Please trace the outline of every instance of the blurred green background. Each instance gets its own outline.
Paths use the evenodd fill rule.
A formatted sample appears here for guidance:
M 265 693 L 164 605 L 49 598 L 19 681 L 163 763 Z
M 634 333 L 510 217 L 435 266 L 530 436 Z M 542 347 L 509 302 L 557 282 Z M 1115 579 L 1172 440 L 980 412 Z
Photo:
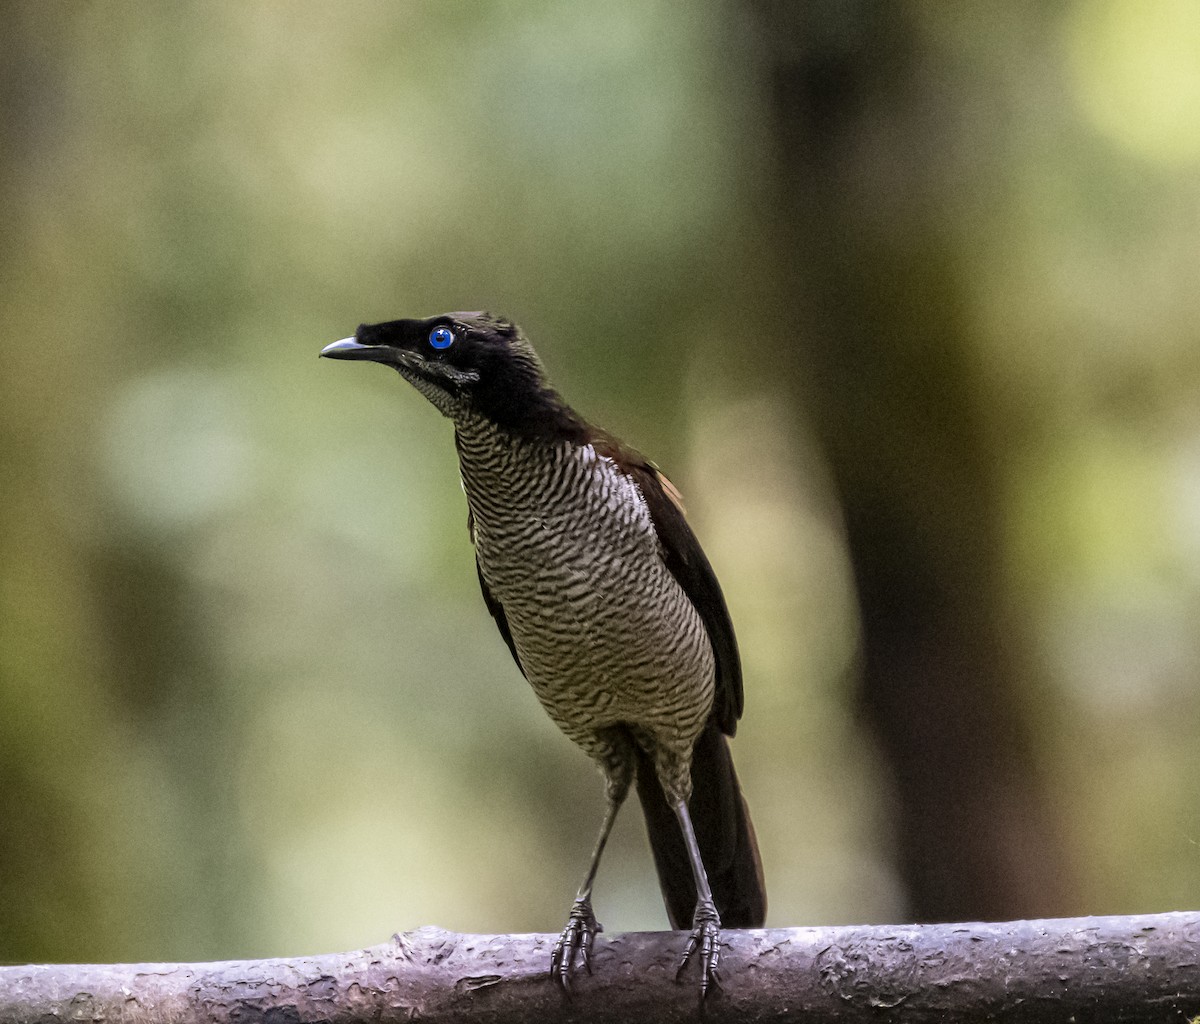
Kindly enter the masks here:
M 726 593 L 743 650 L 748 708 L 733 749 L 758 828 L 775 926 L 1003 914 L 1150 912 L 1200 904 L 1200 345 L 1200 9 L 1188 1 L 1074 0 L 1045 4 L 648 2 L 5 3 L 0 177 L 0 960 L 188 960 L 352 949 L 426 923 L 471 932 L 559 930 L 603 811 L 599 775 L 553 728 L 510 661 L 478 595 L 448 424 L 392 373 L 318 361 L 317 351 L 364 321 L 486 307 L 522 322 L 575 407 L 655 458 L 680 487 Z M 597 885 L 597 914 L 610 931 L 666 927 L 637 810 L 624 812 Z M 972 902 L 983 875 L 1005 896 Z

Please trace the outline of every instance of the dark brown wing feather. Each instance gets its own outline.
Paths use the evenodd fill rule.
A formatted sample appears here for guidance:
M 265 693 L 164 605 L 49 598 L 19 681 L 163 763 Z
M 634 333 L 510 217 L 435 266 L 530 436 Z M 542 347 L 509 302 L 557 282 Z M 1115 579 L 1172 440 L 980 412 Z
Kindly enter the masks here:
M 716 686 L 714 698 L 714 714 L 722 732 L 733 737 L 743 710 L 743 688 L 740 660 L 734 631 L 721 589 L 709 562 L 686 519 L 679 494 L 667 478 L 647 460 L 625 454 L 625 458 L 617 460 L 635 480 L 646 502 L 662 548 L 663 557 L 667 567 L 697 610 L 706 629 L 714 652 L 716 667 Z
M 503 607 L 492 595 L 484 579 L 477 559 L 476 564 L 479 582 L 485 604 L 489 612 L 495 621 L 501 635 L 508 647 L 518 668 L 525 674 L 519 655 L 515 646 Z
M 524 670 L 511 633 L 503 607 L 497 599 L 493 596 L 486 583 L 476 557 L 476 565 L 479 584 L 486 607 L 493 618 L 504 641 L 508 647 L 519 670 L 524 674 Z M 473 515 L 468 509 L 468 529 L 473 546 L 475 542 L 475 536 Z

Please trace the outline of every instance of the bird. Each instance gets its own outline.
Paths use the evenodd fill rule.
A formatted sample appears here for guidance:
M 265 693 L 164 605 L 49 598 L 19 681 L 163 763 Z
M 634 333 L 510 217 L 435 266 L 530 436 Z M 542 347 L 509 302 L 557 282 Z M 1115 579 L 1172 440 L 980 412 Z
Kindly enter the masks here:
M 452 312 L 429 317 L 359 325 L 354 335 L 323 347 L 321 357 L 369 361 L 392 367 L 451 422 L 483 600 L 520 671 L 556 726 L 598 764 L 605 782 L 606 808 L 587 871 L 551 955 L 550 975 L 568 994 L 580 969 L 590 974 L 595 936 L 601 929 L 592 907 L 593 886 L 609 833 L 630 789 L 636 787 L 671 928 L 691 931 L 675 974 L 679 983 L 693 960 L 698 960 L 700 999 L 719 985 L 720 928 L 761 928 L 767 908 L 758 844 L 728 746 L 744 707 L 739 650 L 722 589 L 684 513 L 679 492 L 654 464 L 575 412 L 556 391 L 531 343 L 511 319 L 484 312 Z

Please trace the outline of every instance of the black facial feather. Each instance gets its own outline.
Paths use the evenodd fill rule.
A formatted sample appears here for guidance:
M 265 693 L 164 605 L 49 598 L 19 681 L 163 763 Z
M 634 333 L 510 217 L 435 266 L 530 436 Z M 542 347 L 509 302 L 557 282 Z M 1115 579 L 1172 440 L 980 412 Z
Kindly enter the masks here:
M 365 346 L 385 346 L 420 359 L 405 357 L 391 363 L 449 416 L 466 409 L 488 419 L 503 430 L 524 439 L 583 442 L 589 438 L 589 426 L 570 409 L 549 383 L 539 358 L 518 327 L 506 318 L 480 312 L 446 314 L 422 320 L 402 320 L 358 327 L 355 338 Z M 429 340 L 433 331 L 444 326 L 454 332 L 454 342 L 442 349 L 433 348 Z M 429 386 L 441 389 L 452 400 L 445 404 L 429 393 Z
M 508 321 L 499 321 L 500 329 L 473 329 L 465 340 L 466 359 L 480 374 L 478 383 L 472 390 L 472 403 L 475 410 L 504 430 L 523 438 L 550 441 L 587 441 L 589 429 L 548 383 L 540 361 L 520 331 Z

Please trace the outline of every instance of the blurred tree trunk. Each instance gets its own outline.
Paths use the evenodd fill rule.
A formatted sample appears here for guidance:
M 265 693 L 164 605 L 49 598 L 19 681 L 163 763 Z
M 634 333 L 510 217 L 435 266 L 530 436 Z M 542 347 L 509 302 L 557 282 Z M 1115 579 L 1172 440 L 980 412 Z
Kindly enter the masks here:
M 954 167 L 955 79 L 923 45 L 913 4 L 867 2 L 798 4 L 761 0 L 753 9 L 771 110 L 781 205 L 775 224 L 785 354 L 798 406 L 812 410 L 841 501 L 862 610 L 861 702 L 894 786 L 894 820 L 900 870 L 915 920 L 999 919 L 1066 913 L 1074 909 L 1059 837 L 1035 766 L 1029 727 L 1020 704 L 1025 637 L 1006 611 L 1003 590 L 1001 497 L 995 455 L 972 372 L 962 264 L 963 225 L 951 223 L 956 191 L 967 187 Z

